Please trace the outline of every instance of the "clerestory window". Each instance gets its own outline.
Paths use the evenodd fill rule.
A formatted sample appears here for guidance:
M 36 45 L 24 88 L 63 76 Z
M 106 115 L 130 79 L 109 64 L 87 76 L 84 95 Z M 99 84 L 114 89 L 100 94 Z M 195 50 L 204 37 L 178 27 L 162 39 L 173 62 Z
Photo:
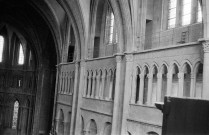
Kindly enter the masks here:
M 202 11 L 199 0 L 198 2 L 198 8 L 197 12 L 198 10 L 197 15 L 197 22 L 202 22 Z
M 24 64 L 24 54 L 22 44 L 20 42 L 19 49 L 19 53 L 18 60 L 18 64 L 20 64 L 20 65 Z
M 175 28 L 177 26 L 183 26 L 190 25 L 192 23 L 198 22 L 202 22 L 202 12 L 199 0 L 193 1 L 195 0 L 169 0 L 168 5 L 168 14 L 167 27 L 168 29 L 173 28 Z
M 115 19 L 114 14 L 110 6 L 108 5 L 106 14 L 106 18 L 105 29 L 106 42 L 109 44 L 117 43 L 117 38 L 118 38 L 116 29 L 115 24 Z
M 0 35 L 0 62 L 2 62 L 3 53 L 4 43 L 4 37 Z
M 191 0 L 183 0 L 183 3 L 182 7 L 183 5 L 182 10 L 182 25 L 189 25 L 191 22 L 191 10 L 192 4 Z
M 168 29 L 173 28 L 175 27 L 176 23 L 176 14 L 177 0 L 170 0 L 169 2 L 169 6 L 168 21 Z

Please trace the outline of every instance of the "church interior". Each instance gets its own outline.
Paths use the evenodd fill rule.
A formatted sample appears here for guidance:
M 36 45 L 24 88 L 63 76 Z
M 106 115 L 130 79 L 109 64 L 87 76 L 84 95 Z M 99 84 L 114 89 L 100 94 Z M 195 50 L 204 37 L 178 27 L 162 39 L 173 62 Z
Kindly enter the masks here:
M 163 113 L 155 107 L 155 102 L 163 103 L 165 96 L 184 98 L 209 100 L 209 0 L 203 0 L 18 0 L 0 0 L 0 135 L 162 135 Z

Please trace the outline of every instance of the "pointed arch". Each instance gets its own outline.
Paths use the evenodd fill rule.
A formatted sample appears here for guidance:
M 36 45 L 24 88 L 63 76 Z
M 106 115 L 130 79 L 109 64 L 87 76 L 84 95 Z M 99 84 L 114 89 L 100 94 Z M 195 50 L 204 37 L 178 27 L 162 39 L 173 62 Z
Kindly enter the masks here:
M 87 131 L 88 131 L 90 135 L 97 135 L 97 125 L 94 119 L 91 119 L 89 122 L 88 126 L 87 127 Z
M 154 63 L 152 70 L 152 86 L 151 99 L 151 103 L 154 104 L 157 100 L 157 82 L 158 76 L 157 78 L 158 73 L 158 69 L 156 65 Z
M 184 76 L 183 89 L 183 96 L 186 97 L 190 97 L 191 93 L 191 89 L 190 91 L 191 85 L 191 67 L 187 62 L 185 63 L 184 63 L 182 67 L 182 71 L 184 75 L 183 78 Z
M 195 86 L 194 97 L 201 98 L 202 97 L 203 85 L 203 65 L 200 61 L 196 63 L 194 69 L 194 75 L 195 81 L 195 85 L 194 88 Z
M 91 11 L 90 11 L 92 15 L 90 21 L 91 22 L 90 25 L 91 32 L 90 34 L 93 39 L 90 39 L 90 44 L 89 49 L 92 49 L 93 51 L 93 58 L 95 58 L 103 56 L 109 56 L 114 54 L 115 52 L 116 54 L 118 38 L 117 31 L 114 13 L 111 4 L 108 0 L 99 0 L 97 1 L 91 1 Z
M 64 113 L 62 109 L 59 110 L 58 123 L 58 132 L 60 135 L 64 135 L 64 122 L 65 118 L 64 117 Z
M 104 130 L 103 135 L 110 135 L 111 133 L 111 127 L 112 129 L 111 125 L 112 126 L 110 122 L 106 122 L 104 128 Z
M 147 66 L 145 66 L 143 72 L 144 85 L 143 90 L 143 104 L 147 104 L 148 98 L 148 80 L 149 70 Z
M 81 127 L 80 134 L 83 135 L 84 135 L 84 119 L 82 115 L 81 118 Z
M 171 96 L 173 96 L 177 97 L 178 96 L 179 84 L 178 74 L 179 72 L 179 68 L 176 63 L 173 63 L 171 67 L 172 81 L 171 92 Z
M 164 100 L 164 98 L 167 93 L 166 94 L 167 90 L 167 80 L 168 68 L 164 63 L 161 68 L 162 78 L 162 85 L 161 96 L 160 101 L 163 102 Z
M 133 97 L 135 97 L 134 102 L 135 103 L 137 103 L 139 100 L 140 86 L 141 85 L 140 82 L 141 77 L 140 79 L 141 71 L 141 70 L 139 66 L 138 67 L 137 65 L 136 69 L 135 73 L 136 72 L 135 76 L 135 80 L 134 80 L 136 84 L 135 85 L 135 89 L 132 90 L 136 91 L 132 93 L 134 94 Z

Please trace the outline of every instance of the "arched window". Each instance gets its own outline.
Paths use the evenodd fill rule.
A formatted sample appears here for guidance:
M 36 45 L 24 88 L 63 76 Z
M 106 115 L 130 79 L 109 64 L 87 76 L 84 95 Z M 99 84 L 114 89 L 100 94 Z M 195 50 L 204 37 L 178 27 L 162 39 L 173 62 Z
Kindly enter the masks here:
M 88 131 L 90 135 L 96 135 L 97 133 L 97 126 L 95 120 L 90 120 L 90 122 L 88 126 Z
M 176 96 L 177 98 L 179 88 L 179 84 L 178 80 L 179 82 L 178 76 L 179 70 L 177 65 L 175 64 L 173 65 L 172 74 L 172 85 L 171 96 Z
M 58 126 L 58 131 L 59 135 L 64 135 L 64 114 L 62 108 L 59 113 L 59 117 Z
M 115 26 L 115 19 L 114 14 L 110 6 L 108 4 L 106 15 L 105 31 L 106 41 L 107 44 L 110 44 L 117 43 L 117 32 Z
M 4 37 L 0 35 L 0 62 L 2 62 L 3 51 L 4 43 Z
M 164 100 L 164 98 L 167 93 L 166 94 L 167 86 L 167 75 L 168 71 L 166 66 L 164 65 L 163 64 L 162 73 L 162 85 L 161 98 L 161 102 L 165 101 Z
M 107 122 L 105 125 L 104 131 L 103 135 L 110 135 L 111 133 L 111 123 Z
M 151 102 L 152 102 L 153 105 L 157 100 L 157 78 L 158 70 L 156 66 L 154 66 L 153 71 L 153 75 L 152 88 L 152 94 L 151 92 L 152 96 L 152 98 L 151 96 L 152 100 Z
M 143 94 L 143 104 L 147 104 L 148 98 L 148 77 L 149 71 L 147 67 L 145 67 L 144 72 L 144 81 Z
M 198 10 L 197 15 L 197 22 L 202 22 L 202 11 L 199 0 L 198 2 L 198 8 L 197 12 Z
M 20 64 L 20 65 L 24 64 L 24 54 L 22 44 L 20 42 L 19 49 L 19 53 L 18 60 L 18 64 Z
M 201 98 L 202 96 L 202 89 L 203 85 L 202 87 L 203 77 L 203 65 L 204 64 L 200 63 L 197 68 L 195 74 L 195 80 L 196 78 L 195 87 L 195 97 Z
M 136 91 L 135 95 L 136 93 L 135 99 L 135 103 L 138 103 L 139 101 L 140 85 L 140 76 L 141 72 L 139 68 L 137 68 L 136 81 L 136 90 L 134 91 Z
M 176 14 L 177 0 L 170 0 L 169 3 L 168 19 L 168 30 L 170 28 L 174 28 L 176 24 Z
M 67 62 L 73 62 L 74 57 L 75 43 L 76 42 L 75 39 L 74 31 L 71 25 L 70 34 L 70 45 L 68 47 L 68 55 Z
M 115 23 L 115 18 L 113 10 L 110 3 L 109 4 L 108 0 L 97 0 L 97 5 L 95 0 L 94 3 L 92 0 L 91 5 L 91 11 L 92 16 L 91 21 L 93 25 L 91 26 L 93 39 L 91 40 L 90 41 L 92 45 L 89 49 L 89 53 L 91 53 L 91 48 L 93 51 L 93 55 L 90 55 L 90 57 L 97 58 L 97 57 L 110 56 L 117 52 L 117 46 L 118 38 L 117 29 Z M 96 11 L 96 14 L 94 14 L 94 11 Z
M 81 128 L 80 135 L 84 135 L 84 120 L 82 116 L 81 117 L 81 126 L 80 130 Z
M 183 70 L 184 74 L 184 82 L 183 86 L 184 84 L 183 89 L 183 96 L 188 97 L 190 96 L 190 92 L 191 78 L 191 69 L 189 65 L 189 64 L 186 63 L 184 67 L 184 72 Z
M 187 25 L 191 23 L 191 6 L 192 8 L 191 4 L 192 6 L 192 1 L 190 0 L 183 0 L 183 4 L 182 19 L 182 25 Z
M 13 114 L 12 125 L 12 129 L 17 129 L 18 119 L 19 106 L 19 102 L 17 101 L 15 101 L 13 110 Z

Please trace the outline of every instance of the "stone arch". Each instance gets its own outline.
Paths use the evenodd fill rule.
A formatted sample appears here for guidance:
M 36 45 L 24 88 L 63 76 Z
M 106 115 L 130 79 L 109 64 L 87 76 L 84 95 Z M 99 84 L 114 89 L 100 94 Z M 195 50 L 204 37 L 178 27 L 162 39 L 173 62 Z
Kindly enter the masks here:
M 139 101 L 140 86 L 141 85 L 143 85 L 139 83 L 141 82 L 140 78 L 141 80 L 140 76 L 142 73 L 142 71 L 140 67 L 138 65 L 135 69 L 135 76 L 134 80 L 135 78 L 134 82 L 133 80 L 134 86 L 132 90 L 132 93 L 135 95 L 131 95 L 135 98 L 133 99 L 135 104 L 136 103 Z
M 68 49 L 67 56 L 67 62 L 72 62 L 77 59 L 75 54 L 76 54 L 77 49 L 76 51 L 77 47 L 76 49 L 76 41 L 73 27 L 71 25 L 69 29 L 70 30 L 69 34 L 70 32 L 70 37 L 69 41 L 70 39 L 68 47 L 67 51 Z
M 122 24 L 123 19 L 120 17 L 122 17 L 122 13 L 120 9 L 120 3 L 114 1 L 108 0 L 104 0 L 94 1 L 92 0 L 90 3 L 90 13 L 92 16 L 90 17 L 90 35 L 94 35 L 93 36 L 89 36 L 94 38 L 97 29 L 95 27 L 97 26 L 94 24 L 98 24 L 97 21 L 97 20 L 98 12 L 103 9 L 101 5 L 105 5 L 105 3 L 109 5 L 114 13 L 115 19 L 116 24 L 120 24 L 116 27 L 118 34 L 118 45 L 122 45 L 121 46 L 117 46 L 117 48 L 111 48 L 116 50 L 115 51 L 115 52 L 113 50 L 113 53 L 120 52 L 123 52 L 124 50 L 124 41 L 123 37 L 124 37 L 123 29 L 125 29 Z M 89 45 L 93 45 L 95 44 L 95 40 L 91 38 L 90 37 L 89 44 Z M 100 12 L 100 17 L 102 17 L 101 13 Z M 98 20 L 102 20 L 102 18 L 98 19 Z M 92 24 L 94 25 L 91 26 L 91 24 Z M 102 10 L 101 12 L 103 12 Z M 104 20 L 103 22 L 105 22 Z M 128 33 L 127 35 L 129 35 Z M 101 10 L 98 10 L 99 9 Z
M 58 1 L 61 6 L 65 12 L 68 17 L 74 32 L 76 41 L 76 47 L 75 45 L 76 51 L 76 60 L 78 60 L 84 58 L 85 58 L 85 47 L 82 47 L 81 44 L 85 44 L 85 37 L 84 39 L 85 27 L 84 20 L 82 15 L 82 11 L 80 10 L 79 3 L 78 1 L 73 2 L 75 3 L 69 4 L 69 3 L 65 1 L 60 1 L 60 0 Z M 68 34 L 70 30 L 70 26 L 68 26 Z
M 111 130 L 112 126 L 110 122 L 106 122 L 104 126 L 104 128 L 103 135 L 110 135 L 111 134 Z
M 103 95 L 103 99 L 108 99 L 105 97 L 108 97 L 108 90 L 109 92 L 108 85 L 108 71 L 109 70 L 105 69 L 103 71 L 104 75 L 103 73 L 104 85 L 103 87 L 102 85 L 103 89 L 103 93 L 102 91 Z
M 80 121 L 81 119 L 81 127 L 80 134 L 83 135 L 84 135 L 84 127 L 85 129 L 84 119 L 82 115 Z
M 135 69 L 135 74 L 139 74 L 137 75 L 141 74 L 142 70 L 140 66 L 138 64 Z
M 88 124 L 87 126 L 87 130 L 86 130 L 89 134 L 90 135 L 97 135 L 97 131 L 98 133 L 97 129 L 97 125 L 94 119 L 91 119 Z
M 132 29 L 130 29 L 132 25 L 130 19 L 131 21 L 131 12 L 129 6 L 131 4 L 127 1 L 118 1 L 109 0 L 111 4 L 114 11 L 115 16 L 116 20 L 116 24 L 118 24 L 118 32 L 119 40 L 118 44 L 122 46 L 118 46 L 118 53 L 120 53 L 126 50 L 127 51 L 133 51 L 128 49 L 130 49 L 134 47 L 129 47 L 124 45 L 132 45 L 133 40 L 132 35 Z
M 203 64 L 199 61 L 198 60 L 195 64 L 193 73 L 194 75 L 194 81 L 195 79 L 194 83 L 195 81 L 194 88 L 195 89 L 193 95 L 193 96 L 199 98 L 203 97 L 202 96 L 203 84 Z
M 67 114 L 66 120 L 65 121 L 65 125 L 64 134 L 69 134 L 70 133 L 71 121 L 72 112 L 70 110 Z
M 177 73 L 179 73 L 179 66 L 175 63 L 173 63 L 170 68 L 171 68 L 171 72 L 172 74 Z
M 156 69 L 158 71 L 159 71 L 159 67 L 157 63 L 155 61 L 152 65 L 152 69 L 151 70 L 152 72 Z M 155 69 L 154 69 L 154 68 L 155 68 Z
M 160 97 L 161 95 L 160 100 L 162 103 L 164 100 L 164 98 L 167 93 L 167 83 L 168 69 L 167 65 L 163 64 L 161 67 L 160 71 L 162 74 L 162 87 L 161 94 Z
M 193 67 L 190 61 L 189 60 L 185 60 L 180 64 L 182 65 L 180 69 L 183 73 L 186 67 L 185 66 L 189 65 L 191 72 L 193 71 Z
M 144 66 L 143 71 L 143 77 L 144 81 L 143 88 L 143 104 L 147 104 L 148 100 L 148 81 L 149 71 L 150 73 L 148 66 Z
M 92 92 L 93 88 L 92 90 L 93 83 L 93 79 L 94 71 L 92 70 L 90 70 L 89 74 L 90 72 L 89 76 L 88 80 L 89 78 L 88 85 L 88 91 L 89 91 L 88 95 L 91 96 L 92 94 Z
M 65 121 L 64 113 L 62 109 L 60 109 L 58 115 L 58 122 L 56 123 L 58 123 L 57 127 L 58 125 L 57 129 L 57 133 L 61 135 L 64 135 L 64 121 L 65 123 L 64 119 Z
M 170 92 L 171 96 L 176 96 L 177 97 L 178 96 L 179 86 L 179 80 L 178 82 L 179 78 L 178 80 L 179 76 L 178 77 L 179 73 L 179 68 L 177 64 L 175 63 L 173 63 L 170 68 L 172 69 L 170 69 L 172 81 L 171 90 L 171 94 Z
M 185 62 L 182 67 L 183 76 L 184 80 L 183 85 L 183 96 L 188 97 L 190 97 L 191 93 L 191 89 L 190 91 L 191 87 L 191 75 L 192 71 L 191 70 L 191 66 L 186 62 Z
M 115 89 L 116 77 L 116 68 L 114 68 L 113 71 L 113 83 L 112 96 L 112 100 L 114 100 L 115 93 Z
M 168 69 L 169 67 L 167 63 L 163 63 L 160 68 L 159 71 L 160 72 L 163 74 L 163 72 L 164 74 L 166 70 L 168 73 Z
M 152 68 L 151 74 L 152 76 L 152 84 L 151 89 L 152 87 L 151 96 L 151 103 L 154 104 L 157 100 L 157 83 L 158 77 L 157 76 L 159 71 L 158 70 L 157 66 L 154 64 Z
M 152 132 L 148 132 L 147 135 L 158 135 L 158 133 L 151 131 Z
M 150 67 L 149 66 L 146 62 L 143 66 L 143 68 L 142 72 L 145 73 L 147 71 L 148 74 L 149 72 Z

